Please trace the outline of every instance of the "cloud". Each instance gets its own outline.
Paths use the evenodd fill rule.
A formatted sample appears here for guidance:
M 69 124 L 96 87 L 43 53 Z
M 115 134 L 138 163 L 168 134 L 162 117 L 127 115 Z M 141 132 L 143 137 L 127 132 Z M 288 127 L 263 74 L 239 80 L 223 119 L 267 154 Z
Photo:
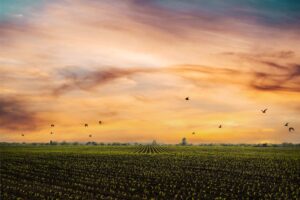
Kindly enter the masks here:
M 295 64 L 289 64 L 291 58 L 293 58 L 297 55 L 292 51 L 273 51 L 265 53 L 251 53 L 229 52 L 225 52 L 221 54 L 239 59 L 235 62 L 246 62 L 249 67 L 247 67 L 251 70 L 247 73 L 251 76 L 250 87 L 257 90 L 267 91 L 271 91 L 275 92 L 277 91 L 300 92 L 300 64 L 297 63 L 297 59 L 292 60 Z
M 273 51 L 269 52 L 251 53 L 252 54 L 248 53 L 232 52 L 224 52 L 220 54 L 230 56 L 236 56 L 241 58 L 250 59 L 255 59 L 260 58 L 258 59 L 267 58 L 273 58 L 286 59 L 295 57 L 295 52 L 291 50 L 283 50 L 281 51 Z
M 276 63 L 269 63 L 269 62 L 265 64 L 267 64 L 273 68 L 277 68 L 285 71 L 285 73 L 282 73 L 278 74 L 272 73 L 271 69 L 269 73 L 258 72 L 254 73 L 254 77 L 251 83 L 251 86 L 256 89 L 260 90 L 271 91 L 283 91 L 296 92 L 300 92 L 300 64 L 295 64 L 290 66 L 292 67 L 287 66 L 283 66 Z
M 89 70 L 74 68 L 71 70 L 64 70 L 60 72 L 64 79 L 62 84 L 52 89 L 50 93 L 54 96 L 59 96 L 74 90 L 78 90 L 89 91 L 96 87 L 108 84 L 120 78 L 131 78 L 136 75 L 142 76 L 142 74 L 149 74 L 153 73 L 160 74 L 166 74 L 182 78 L 196 85 L 211 85 L 211 86 L 219 84 L 232 85 L 259 90 L 299 92 L 300 90 L 299 78 L 300 72 L 300 65 L 295 64 L 293 65 L 282 65 L 277 63 L 261 61 L 261 63 L 267 66 L 271 69 L 266 69 L 262 72 L 258 71 L 241 71 L 243 70 L 225 68 L 208 66 L 194 65 L 183 65 L 155 68 L 114 68 L 108 67 L 95 70 Z M 281 71 L 280 73 L 272 69 L 273 68 Z
M 13 97 L 8 97 L 0 96 L 0 123 L 1 129 L 15 131 L 21 130 L 24 131 L 28 131 L 37 130 L 38 126 L 41 121 L 37 116 L 37 113 L 28 109 L 28 105 L 24 102 L 24 100 L 19 98 Z
M 238 86 L 255 89 L 255 90 L 279 92 L 281 91 L 294 92 L 300 92 L 300 64 L 284 65 L 273 62 L 260 61 L 260 63 L 265 65 L 262 71 L 258 71 L 262 69 L 259 68 L 253 71 L 245 71 L 234 69 L 212 67 L 208 67 L 195 65 L 185 65 L 177 67 L 170 68 L 172 72 L 185 79 L 192 82 L 197 85 L 206 84 L 208 83 L 213 84 L 219 84 L 228 85 L 232 84 Z
M 128 78 L 136 74 L 141 73 L 148 73 L 156 71 L 156 69 L 144 68 L 101 68 L 101 69 L 89 71 L 82 70 L 81 69 L 79 74 L 77 69 L 63 71 L 61 72 L 63 75 L 65 79 L 65 83 L 62 84 L 56 88 L 53 89 L 51 93 L 55 96 L 59 96 L 63 94 L 76 89 L 85 90 L 89 90 L 94 88 L 97 86 L 106 84 L 117 79 L 125 77 Z
M 120 68 L 107 67 L 94 70 L 90 70 L 79 68 L 75 68 L 63 70 L 59 72 L 64 80 L 60 85 L 56 87 L 51 89 L 51 94 L 54 96 L 59 96 L 74 90 L 80 90 L 87 91 L 91 90 L 96 87 L 105 85 L 111 83 L 111 82 L 121 78 L 133 78 L 133 76 L 142 76 L 146 74 L 152 74 L 154 73 L 162 75 L 168 75 L 176 77 L 180 77 L 188 81 L 192 82 L 196 84 L 209 81 L 213 83 L 217 83 L 226 84 L 230 83 L 234 84 L 239 80 L 238 84 L 244 84 L 240 78 L 232 79 L 231 76 L 236 75 L 242 76 L 243 72 L 234 69 L 220 68 L 208 66 L 194 65 L 179 65 L 177 66 L 172 66 L 156 68 L 157 67 L 149 68 L 128 68 L 124 67 Z M 138 99 L 142 98 L 136 97 Z

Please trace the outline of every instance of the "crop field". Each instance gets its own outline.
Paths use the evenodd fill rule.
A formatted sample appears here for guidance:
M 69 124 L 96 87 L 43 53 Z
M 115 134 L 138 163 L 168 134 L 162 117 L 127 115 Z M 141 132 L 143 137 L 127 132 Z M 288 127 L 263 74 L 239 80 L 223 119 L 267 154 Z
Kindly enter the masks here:
M 138 146 L 134 152 L 137 153 L 144 153 L 148 154 L 151 153 L 149 154 L 156 153 L 160 153 L 167 152 L 170 150 L 168 149 L 158 145 L 141 145 L 139 146 Z
M 39 146 L 22 145 L 18 146 L 0 146 L 1 200 L 12 199 L 24 199 L 28 200 L 43 199 L 92 199 L 138 199 L 234 199 L 300 199 L 300 147 L 271 147 L 207 146 L 119 146 L 86 146 L 82 145 L 76 146 L 69 145 L 61 146 Z

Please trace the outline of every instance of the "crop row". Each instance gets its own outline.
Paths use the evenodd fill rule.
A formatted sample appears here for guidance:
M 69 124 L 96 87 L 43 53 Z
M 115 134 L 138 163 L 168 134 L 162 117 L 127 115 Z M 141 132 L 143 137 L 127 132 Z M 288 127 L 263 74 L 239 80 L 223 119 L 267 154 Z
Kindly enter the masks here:
M 170 151 L 167 148 L 159 146 L 160 145 L 141 145 L 137 147 L 134 152 L 137 153 L 148 153 L 146 154 L 151 153 L 149 154 L 158 153 L 162 153 Z

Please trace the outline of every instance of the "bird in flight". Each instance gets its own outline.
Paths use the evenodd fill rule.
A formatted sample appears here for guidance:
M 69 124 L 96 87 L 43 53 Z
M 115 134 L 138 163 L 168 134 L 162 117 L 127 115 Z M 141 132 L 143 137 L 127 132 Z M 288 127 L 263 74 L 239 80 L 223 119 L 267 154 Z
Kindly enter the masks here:
M 196 132 L 192 132 L 193 136 L 195 133 Z
M 88 127 L 88 124 L 85 124 L 85 127 Z
M 24 134 L 21 134 L 21 136 L 24 136 Z
M 99 124 L 102 124 L 102 121 L 99 121 Z
M 188 101 L 189 99 L 189 97 L 186 97 L 185 100 Z
M 53 132 L 50 132 L 50 134 L 53 134 Z
M 222 125 L 219 125 L 219 128 L 222 128 Z
M 52 124 L 51 123 L 51 127 L 54 127 L 56 125 Z
M 289 124 L 290 123 L 286 123 L 285 126 L 288 126 Z
M 289 132 L 295 131 L 296 130 L 292 127 L 290 127 L 289 130 Z
M 261 110 L 262 113 L 267 113 L 265 112 L 269 109 L 265 108 L 267 109 Z
M 89 136 L 90 137 L 92 137 L 91 133 Z

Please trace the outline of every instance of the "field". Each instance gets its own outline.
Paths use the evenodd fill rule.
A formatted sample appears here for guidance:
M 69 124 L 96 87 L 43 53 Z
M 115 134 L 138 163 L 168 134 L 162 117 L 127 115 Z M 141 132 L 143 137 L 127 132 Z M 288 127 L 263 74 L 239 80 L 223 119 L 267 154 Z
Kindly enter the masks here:
M 300 199 L 300 147 L 265 147 L 213 146 L 167 146 L 155 148 L 148 146 L 73 146 L 69 145 L 63 146 L 23 146 L 0 146 L 1 176 L 1 200 L 10 199 L 24 199 L 28 200 L 43 199 L 123 199 L 227 199 Z

